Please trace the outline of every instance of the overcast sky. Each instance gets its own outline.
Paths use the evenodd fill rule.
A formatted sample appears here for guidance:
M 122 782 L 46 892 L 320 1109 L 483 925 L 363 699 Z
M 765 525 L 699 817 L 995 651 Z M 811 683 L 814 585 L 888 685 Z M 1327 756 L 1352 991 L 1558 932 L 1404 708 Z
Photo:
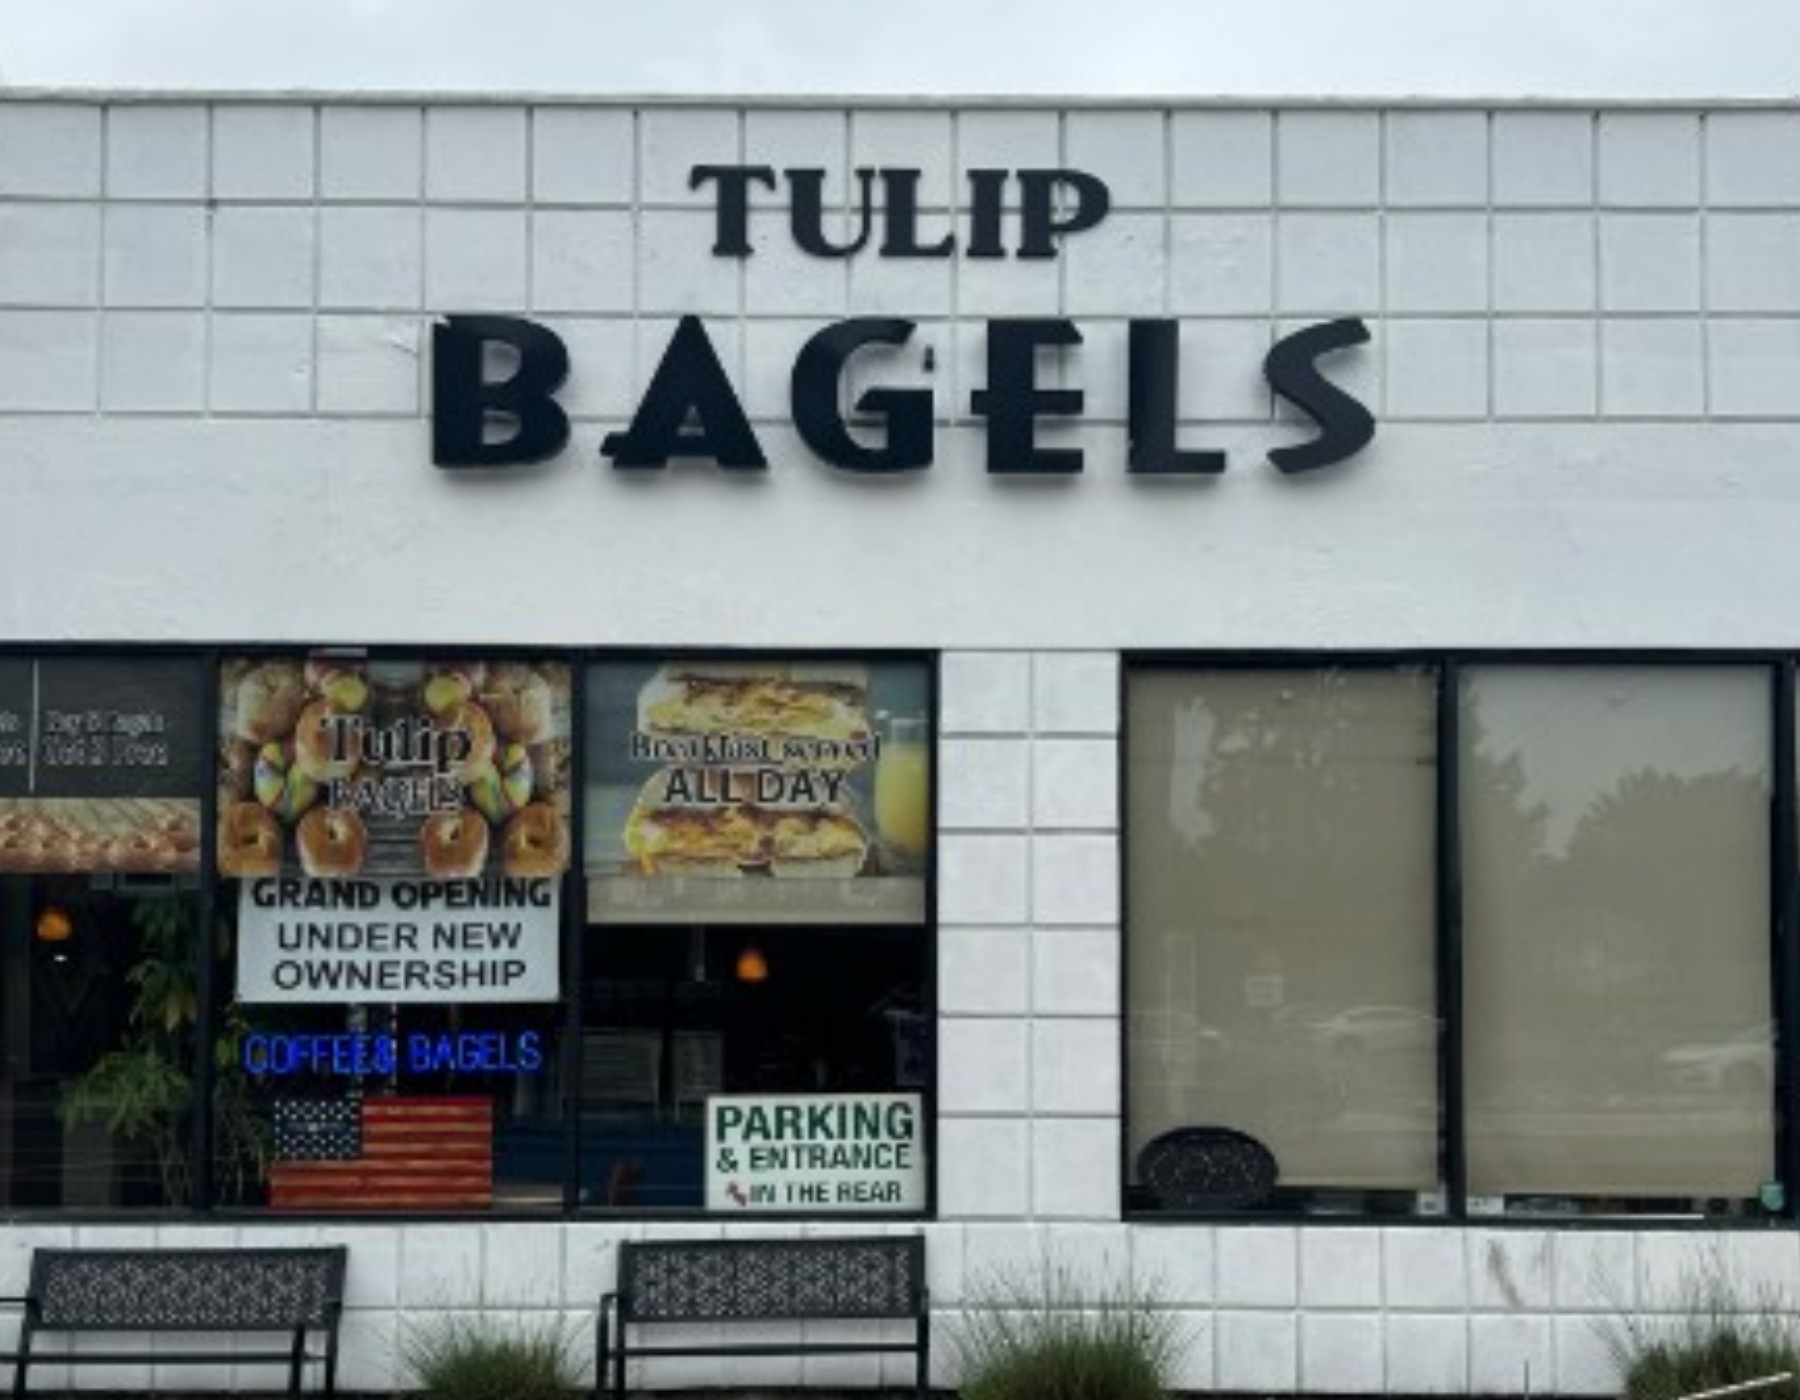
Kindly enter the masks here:
M 701 0 L 0 0 L 0 82 L 15 86 L 252 89 L 480 90 L 569 94 L 1088 95 L 1786 97 L 1800 92 L 1800 0 Z

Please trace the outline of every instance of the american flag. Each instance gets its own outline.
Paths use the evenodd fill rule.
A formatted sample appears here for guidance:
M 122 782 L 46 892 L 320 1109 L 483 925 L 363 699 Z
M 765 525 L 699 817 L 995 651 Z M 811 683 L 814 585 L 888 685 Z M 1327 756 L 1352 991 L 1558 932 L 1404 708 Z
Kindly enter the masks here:
M 356 1096 L 335 1100 L 286 1099 L 276 1101 L 273 1110 L 273 1156 L 276 1162 L 353 1160 L 361 1153 L 360 1102 Z
M 493 1198 L 493 1107 L 490 1098 L 433 1096 L 348 1099 L 336 1106 L 351 1122 L 342 1132 L 319 1131 L 289 1140 L 315 1154 L 302 1159 L 283 1154 L 277 1118 L 275 1162 L 269 1170 L 270 1202 L 274 1208 L 347 1210 L 452 1209 L 490 1206 Z

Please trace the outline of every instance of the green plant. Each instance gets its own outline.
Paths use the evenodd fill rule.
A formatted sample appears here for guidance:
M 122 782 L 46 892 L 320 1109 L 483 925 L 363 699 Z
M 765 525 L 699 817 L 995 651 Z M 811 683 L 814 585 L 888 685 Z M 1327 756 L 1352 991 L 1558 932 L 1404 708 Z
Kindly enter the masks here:
M 470 1314 L 442 1313 L 429 1318 L 405 1337 L 401 1351 L 407 1367 L 426 1393 L 441 1400 L 561 1400 L 579 1389 L 578 1367 L 573 1354 L 573 1329 L 553 1319 L 512 1328 L 493 1318 Z
M 1682 1272 L 1668 1309 L 1621 1311 L 1601 1325 L 1602 1336 L 1618 1368 L 1624 1400 L 1667 1400 L 1746 1382 L 1772 1381 L 1746 1394 L 1746 1400 L 1762 1397 L 1800 1397 L 1800 1333 L 1793 1319 L 1791 1303 L 1777 1287 L 1746 1288 L 1733 1278 L 1720 1250 L 1712 1248 Z
M 1096 1295 L 1082 1289 L 1069 1266 L 1047 1258 L 1029 1275 L 997 1273 L 975 1280 L 960 1325 L 951 1333 L 951 1349 L 962 1373 L 962 1400 L 1163 1400 L 1186 1339 L 1177 1315 L 1160 1307 L 1153 1292 L 1133 1291 L 1129 1285 L 1106 1286 Z

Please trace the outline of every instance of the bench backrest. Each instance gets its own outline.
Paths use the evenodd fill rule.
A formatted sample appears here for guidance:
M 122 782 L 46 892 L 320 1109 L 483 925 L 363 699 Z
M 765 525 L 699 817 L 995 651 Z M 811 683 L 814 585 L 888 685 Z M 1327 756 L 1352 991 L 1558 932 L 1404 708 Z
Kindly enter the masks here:
M 33 1255 L 28 1294 L 36 1301 L 38 1325 L 59 1330 L 288 1330 L 299 1326 L 324 1327 L 334 1320 L 334 1305 L 342 1301 L 347 1246 L 324 1247 L 166 1250 L 36 1248 Z
M 689 1321 L 917 1318 L 923 1309 L 925 1258 L 923 1236 L 817 1237 L 792 1240 L 637 1241 L 619 1246 L 619 1292 L 622 1318 L 633 1321 Z

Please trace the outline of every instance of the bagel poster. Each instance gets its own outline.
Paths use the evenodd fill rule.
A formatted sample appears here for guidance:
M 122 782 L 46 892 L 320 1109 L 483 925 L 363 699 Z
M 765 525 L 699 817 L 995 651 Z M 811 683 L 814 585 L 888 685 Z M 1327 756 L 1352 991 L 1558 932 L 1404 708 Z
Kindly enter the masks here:
M 929 673 L 923 662 L 814 659 L 760 661 L 735 659 L 600 663 L 589 673 L 587 742 L 589 911 L 624 917 L 809 917 L 909 923 L 921 917 L 930 817 Z
M 376 660 L 356 653 L 318 652 L 303 656 L 228 659 L 221 678 L 217 855 L 221 875 L 241 880 L 238 989 L 244 1001 L 545 1001 L 557 996 L 559 882 L 570 860 L 570 681 L 564 663 L 465 658 Z

